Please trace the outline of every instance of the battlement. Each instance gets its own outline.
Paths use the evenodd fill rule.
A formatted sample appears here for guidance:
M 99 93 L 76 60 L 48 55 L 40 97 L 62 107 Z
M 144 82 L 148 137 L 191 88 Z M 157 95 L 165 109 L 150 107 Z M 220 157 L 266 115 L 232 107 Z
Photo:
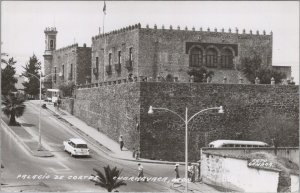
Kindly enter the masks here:
M 56 27 L 46 27 L 44 31 L 45 33 L 48 32 L 53 32 L 57 33 Z
M 258 31 L 257 29 L 255 33 L 250 29 L 248 33 L 247 33 L 245 29 L 241 30 L 237 28 L 235 28 L 234 32 L 230 27 L 226 32 L 224 28 L 223 28 L 219 30 L 215 27 L 212 31 L 209 26 L 205 32 L 201 26 L 198 31 L 194 26 L 190 29 L 186 26 L 182 30 L 179 24 L 175 30 L 171 24 L 167 30 L 164 25 L 159 29 L 155 23 L 153 27 L 154 28 L 150 28 L 148 24 L 144 27 L 142 27 L 140 23 L 137 24 L 129 26 L 116 30 L 114 30 L 104 34 L 100 34 L 92 37 L 92 41 L 96 40 L 100 38 L 106 37 L 111 35 L 118 34 L 130 31 L 137 29 L 156 30 L 161 31 L 159 30 L 168 31 L 178 31 L 182 32 L 185 31 L 189 33 L 194 32 L 200 32 L 214 34 L 218 33 L 219 34 L 234 34 L 250 36 L 273 36 L 273 32 L 271 31 L 269 35 L 268 34 L 267 35 L 265 30 L 264 30 L 260 33 L 259 29 Z
M 238 28 L 235 28 L 234 32 L 231 28 L 229 28 L 226 33 L 224 28 L 223 28 L 219 30 L 216 28 L 215 27 L 212 31 L 209 26 L 205 32 L 202 27 L 198 28 L 200 29 L 198 30 L 193 26 L 190 30 L 186 25 L 184 29 L 180 29 L 182 28 L 178 25 L 176 29 L 175 30 L 171 24 L 169 27 L 169 29 L 166 29 L 164 24 L 159 30 L 156 24 L 154 24 L 153 28 L 150 28 L 148 24 L 147 24 L 145 28 L 141 28 L 144 29 L 153 30 L 178 31 L 197 32 L 195 31 L 200 32 L 217 33 L 235 34 L 247 35 L 257 35 L 268 36 L 265 30 L 263 30 L 261 34 L 259 30 L 258 31 L 257 29 L 255 34 L 253 34 L 253 32 L 250 28 L 249 33 L 246 33 L 246 31 L 244 28 L 241 32 Z M 272 30 L 270 33 L 271 37 L 273 35 Z
M 65 47 L 63 47 L 59 49 L 55 50 L 55 52 L 60 52 L 65 51 L 69 49 L 76 48 L 78 47 L 78 43 L 76 43 Z
M 141 29 L 141 24 L 139 23 L 134 25 L 129 26 L 116 30 L 111 31 L 107 33 L 98 35 L 92 37 L 92 41 L 101 38 L 115 34 L 118 34 L 130 31 L 137 29 Z

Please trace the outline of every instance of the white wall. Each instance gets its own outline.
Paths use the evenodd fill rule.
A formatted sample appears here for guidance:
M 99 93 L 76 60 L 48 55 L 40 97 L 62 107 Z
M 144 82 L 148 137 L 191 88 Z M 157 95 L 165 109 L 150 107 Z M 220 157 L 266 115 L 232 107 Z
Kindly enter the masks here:
M 299 192 L 299 176 L 297 175 L 293 175 L 292 173 L 291 178 L 291 192 Z
M 279 176 L 279 172 L 259 169 L 251 168 L 247 166 L 247 160 L 238 159 L 234 158 L 227 158 L 215 155 L 211 155 L 210 154 L 208 158 L 205 153 L 203 153 L 201 165 L 201 173 L 203 180 L 207 183 L 217 185 L 233 190 L 245 192 L 277 192 L 277 188 Z

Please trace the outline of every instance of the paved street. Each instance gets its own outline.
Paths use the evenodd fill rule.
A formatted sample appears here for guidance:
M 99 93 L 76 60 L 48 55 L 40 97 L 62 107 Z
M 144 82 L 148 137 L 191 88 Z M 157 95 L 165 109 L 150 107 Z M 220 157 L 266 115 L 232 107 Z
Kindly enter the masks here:
M 137 163 L 135 162 L 114 159 L 101 156 L 102 152 L 99 148 L 89 144 L 91 151 L 91 158 L 73 158 L 63 150 L 62 141 L 72 137 L 79 137 L 78 134 L 55 119 L 52 114 L 45 110 L 42 110 L 42 142 L 44 146 L 54 154 L 54 157 L 44 158 L 34 157 L 27 152 L 18 142 L 17 144 L 10 134 L 3 132 L 2 139 L 2 158 L 5 168 L 2 177 L 5 185 L 2 190 L 13 191 L 25 190 L 29 191 L 99 191 L 104 190 L 99 187 L 94 186 L 94 184 L 88 180 L 66 179 L 71 176 L 77 178 L 80 176 L 90 176 L 93 172 L 92 168 L 97 168 L 101 169 L 108 164 L 123 169 L 122 176 L 137 176 Z M 38 107 L 30 103 L 26 103 L 26 110 L 20 121 L 28 133 L 37 138 L 38 134 Z M 149 191 L 170 191 L 169 187 L 172 183 L 153 182 L 143 183 L 127 181 L 127 186 L 120 187 L 118 191 L 133 191 L 138 192 Z M 159 164 L 143 163 L 145 176 L 152 177 L 168 177 L 170 180 L 174 174 L 174 166 L 170 165 Z M 50 179 L 37 180 L 29 179 L 20 179 L 19 175 L 46 175 L 50 175 Z M 53 178 L 64 176 L 64 179 L 55 179 Z M 183 166 L 180 169 L 183 177 Z

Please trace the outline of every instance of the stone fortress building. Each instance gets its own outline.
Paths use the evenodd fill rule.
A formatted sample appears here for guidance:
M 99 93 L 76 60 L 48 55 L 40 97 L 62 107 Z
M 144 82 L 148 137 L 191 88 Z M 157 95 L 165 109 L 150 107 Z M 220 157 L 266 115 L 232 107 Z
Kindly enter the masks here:
M 272 66 L 272 48 L 273 34 L 267 35 L 265 31 L 261 34 L 257 31 L 254 35 L 251 30 L 250 33 L 246 33 L 244 29 L 241 33 L 237 28 L 234 32 L 230 29 L 226 33 L 223 28 L 219 33 L 217 29 L 204 31 L 203 29 L 197 30 L 193 27 L 191 30 L 178 28 L 174 29 L 171 25 L 168 30 L 163 26 L 159 30 L 155 24 L 153 29 L 147 26 L 143 29 L 139 23 L 128 27 L 92 37 L 92 83 L 111 81 L 127 78 L 129 74 L 142 79 L 146 77 L 149 79 L 165 78 L 170 75 L 180 82 L 188 82 L 190 78 L 187 72 L 192 69 L 203 67 L 215 73 L 211 81 L 213 83 L 222 83 L 225 76 L 228 83 L 238 83 L 240 78 L 247 82 L 247 81 L 239 71 L 240 59 L 244 57 L 252 56 L 254 52 L 260 56 L 262 60 L 262 65 L 268 66 Z M 286 73 L 289 79 L 291 75 L 291 67 L 280 67 L 279 70 Z
M 45 75 L 53 74 L 52 76 L 48 76 L 45 82 L 45 88 L 59 88 L 59 86 L 64 84 L 73 83 L 74 85 L 90 83 L 91 67 L 91 47 L 87 47 L 84 43 L 83 47 L 79 47 L 77 43 L 69 46 L 58 49 L 56 49 L 56 37 L 57 33 L 56 28 L 52 27 L 53 28 L 46 28 L 44 32 L 45 32 L 45 50 L 44 59 Z
M 205 146 L 208 142 L 219 139 L 261 140 L 271 144 L 271 136 L 263 131 L 257 131 L 258 123 L 262 120 L 271 112 L 275 119 L 283 119 L 292 124 L 283 131 L 278 131 L 278 137 L 290 133 L 289 137 L 281 141 L 284 146 L 299 146 L 299 90 L 297 85 L 249 84 L 240 71 L 240 60 L 244 57 L 251 56 L 254 52 L 262 58 L 262 65 L 274 68 L 286 73 L 288 79 L 291 75 L 291 67 L 272 67 L 272 48 L 273 34 L 257 33 L 234 30 L 225 31 L 194 29 L 190 30 L 170 27 L 158 29 L 156 25 L 152 28 L 146 27 L 142 28 L 140 23 L 104 34 L 100 34 L 92 38 L 92 48 L 84 47 L 80 48 L 77 44 L 56 50 L 56 36 L 57 32 L 55 28 L 46 28 L 45 74 L 57 73 L 61 76 L 51 78 L 49 82 L 53 82 L 52 87 L 57 88 L 65 81 L 73 81 L 77 85 L 74 98 L 67 98 L 62 100 L 62 108 L 84 121 L 93 128 L 97 128 L 113 140 L 118 141 L 119 135 L 123 135 L 126 147 L 130 150 L 140 148 L 142 158 L 178 161 L 184 161 L 185 143 L 183 122 L 176 116 L 164 111 L 157 111 L 152 115 L 148 115 L 149 106 L 167 108 L 184 117 L 184 109 L 189 108 L 189 116 L 209 107 L 223 106 L 225 110 L 224 114 L 218 114 L 213 111 L 207 112 L 195 117 L 189 125 L 189 161 L 195 161 L 199 159 L 200 148 Z M 192 69 L 198 69 L 202 67 L 215 73 L 210 82 L 202 83 L 193 82 L 187 72 Z M 169 75 L 175 78 L 173 82 L 161 81 Z M 89 80 L 91 77 L 91 84 L 87 84 Z

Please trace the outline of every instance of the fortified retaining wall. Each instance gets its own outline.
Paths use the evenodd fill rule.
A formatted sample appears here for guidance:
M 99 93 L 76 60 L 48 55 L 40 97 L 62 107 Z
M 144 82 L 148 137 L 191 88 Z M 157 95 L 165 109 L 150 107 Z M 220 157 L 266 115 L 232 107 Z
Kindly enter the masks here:
M 285 116 L 288 123 L 294 123 L 292 128 L 277 131 L 279 136 L 288 136 L 281 139 L 281 146 L 298 146 L 299 111 L 298 86 L 292 85 L 255 85 L 233 84 L 211 84 L 189 83 L 147 82 L 131 82 L 90 88 L 78 89 L 76 92 L 76 98 L 74 104 L 74 115 L 78 117 L 91 126 L 99 129 L 113 139 L 117 141 L 119 134 L 124 135 L 125 145 L 129 149 L 141 147 L 141 157 L 166 160 L 180 161 L 184 161 L 185 143 L 185 131 L 184 122 L 176 115 L 166 111 L 156 109 L 152 115 L 147 114 L 150 105 L 154 107 L 165 108 L 172 110 L 182 117 L 185 117 L 185 108 L 188 108 L 188 117 L 189 117 L 201 110 L 208 108 L 222 105 L 225 110 L 225 114 L 220 114 L 215 111 L 208 111 L 198 115 L 188 123 L 189 137 L 189 161 L 197 161 L 199 157 L 199 149 L 209 142 L 218 139 L 236 139 L 255 140 L 259 139 L 271 144 L 270 134 L 264 131 L 256 130 L 253 125 L 266 114 L 271 112 L 275 119 L 281 116 Z

